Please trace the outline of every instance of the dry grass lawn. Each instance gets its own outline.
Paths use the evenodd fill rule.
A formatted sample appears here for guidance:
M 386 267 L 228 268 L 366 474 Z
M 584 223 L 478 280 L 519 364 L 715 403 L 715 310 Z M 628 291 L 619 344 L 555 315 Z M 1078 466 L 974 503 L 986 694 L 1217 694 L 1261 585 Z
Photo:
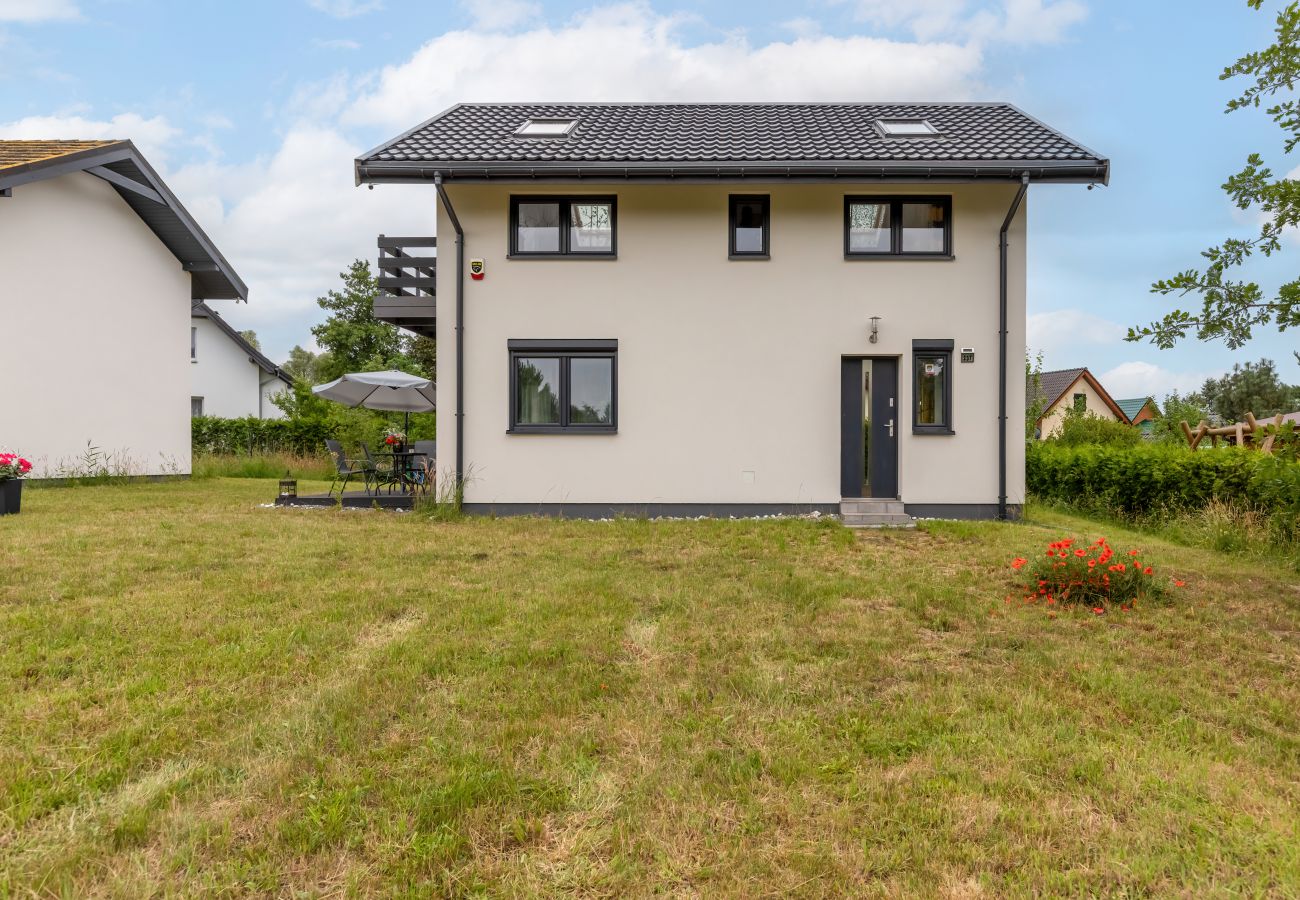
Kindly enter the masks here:
M 0 522 L 0 896 L 301 895 L 723 896 L 1300 895 L 1300 593 L 1295 572 L 1270 573 L 1225 556 L 1123 535 L 1191 584 L 1171 604 L 1103 617 L 1007 604 L 1010 558 L 1066 533 L 1096 537 L 1096 525 L 1041 512 L 1027 525 L 928 523 L 916 531 L 855 534 L 827 522 L 557 522 L 527 519 L 436 522 L 412 515 L 265 509 L 274 481 L 223 480 L 27 491 L 24 514 Z

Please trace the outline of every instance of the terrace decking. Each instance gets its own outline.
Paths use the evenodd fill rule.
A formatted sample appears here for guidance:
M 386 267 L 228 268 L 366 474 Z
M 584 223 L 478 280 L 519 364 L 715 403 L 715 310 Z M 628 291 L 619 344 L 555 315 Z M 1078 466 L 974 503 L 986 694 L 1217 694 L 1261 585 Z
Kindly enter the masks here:
M 276 497 L 275 506 L 332 508 L 336 507 L 369 509 L 376 508 L 393 510 L 413 508 L 416 494 L 404 493 L 369 493 L 362 491 L 347 491 L 341 495 L 335 494 L 311 494 L 292 497 Z

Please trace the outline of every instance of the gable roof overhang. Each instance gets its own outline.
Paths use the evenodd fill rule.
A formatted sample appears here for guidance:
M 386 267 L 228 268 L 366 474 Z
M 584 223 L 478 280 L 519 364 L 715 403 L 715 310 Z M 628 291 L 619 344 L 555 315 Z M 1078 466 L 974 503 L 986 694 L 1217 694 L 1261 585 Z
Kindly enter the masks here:
M 249 362 L 258 366 L 263 372 L 276 377 L 289 386 L 293 386 L 293 379 L 251 344 L 216 312 L 203 302 L 192 305 L 191 317 L 208 319 L 243 351 L 247 354 Z
M 44 145 L 26 161 L 18 155 L 0 156 L 0 192 L 9 192 L 23 185 L 82 171 L 108 182 L 191 275 L 191 299 L 247 299 L 249 288 L 130 140 L 99 142 L 0 142 L 11 147 L 27 143 Z
M 464 104 L 453 106 L 354 160 L 356 184 L 474 181 L 532 182 L 581 180 L 675 182 L 810 181 L 870 181 L 908 183 L 1016 182 L 1109 183 L 1109 161 L 1013 106 L 1003 103 L 880 104 L 876 103 L 636 103 Z M 931 117 L 943 132 L 934 139 L 882 137 L 874 125 L 880 117 Z M 562 139 L 520 138 L 515 129 L 526 117 L 573 117 L 579 125 Z

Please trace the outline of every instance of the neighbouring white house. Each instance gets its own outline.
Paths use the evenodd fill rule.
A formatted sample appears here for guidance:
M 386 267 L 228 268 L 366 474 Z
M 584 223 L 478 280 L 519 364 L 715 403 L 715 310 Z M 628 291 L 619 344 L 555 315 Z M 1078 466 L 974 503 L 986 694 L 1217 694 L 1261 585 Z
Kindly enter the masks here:
M 191 416 L 281 418 L 285 415 L 273 400 L 292 386 L 292 378 L 252 345 L 214 310 L 205 303 L 197 303 L 192 307 L 190 339 L 191 385 Z
M 1086 367 L 1043 372 L 1039 375 L 1037 397 L 1033 383 L 1026 384 L 1026 405 L 1037 403 L 1040 413 L 1037 418 L 1035 429 L 1036 438 L 1045 439 L 1058 433 L 1069 410 L 1077 410 L 1101 418 L 1126 424 L 1135 424 L 1132 419 Z
M 356 183 L 427 191 L 438 238 L 380 238 L 378 317 L 437 339 L 439 477 L 461 482 L 467 511 L 496 513 L 714 515 L 826 511 L 860 524 L 906 522 L 909 516 L 1015 517 L 1024 502 L 1026 191 L 1033 183 L 1107 183 L 1109 161 L 1014 107 L 1003 103 L 465 104 L 454 107 L 354 160 Z
M 94 469 L 133 476 L 190 473 L 190 362 L 183 350 L 194 302 L 209 299 L 246 299 L 248 289 L 215 246 L 130 141 L 0 141 L 0 384 L 6 385 L 0 412 L 0 446 L 22 451 L 35 465 L 34 476 L 59 476 Z

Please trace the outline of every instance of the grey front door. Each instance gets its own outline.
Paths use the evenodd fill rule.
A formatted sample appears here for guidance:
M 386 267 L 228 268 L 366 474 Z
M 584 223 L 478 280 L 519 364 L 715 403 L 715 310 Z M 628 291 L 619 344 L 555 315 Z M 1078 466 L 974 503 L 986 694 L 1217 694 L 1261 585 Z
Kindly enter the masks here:
M 841 364 L 841 495 L 848 498 L 865 497 L 896 499 L 898 495 L 898 453 L 897 449 L 898 415 L 897 400 L 898 360 L 891 357 L 843 358 Z

